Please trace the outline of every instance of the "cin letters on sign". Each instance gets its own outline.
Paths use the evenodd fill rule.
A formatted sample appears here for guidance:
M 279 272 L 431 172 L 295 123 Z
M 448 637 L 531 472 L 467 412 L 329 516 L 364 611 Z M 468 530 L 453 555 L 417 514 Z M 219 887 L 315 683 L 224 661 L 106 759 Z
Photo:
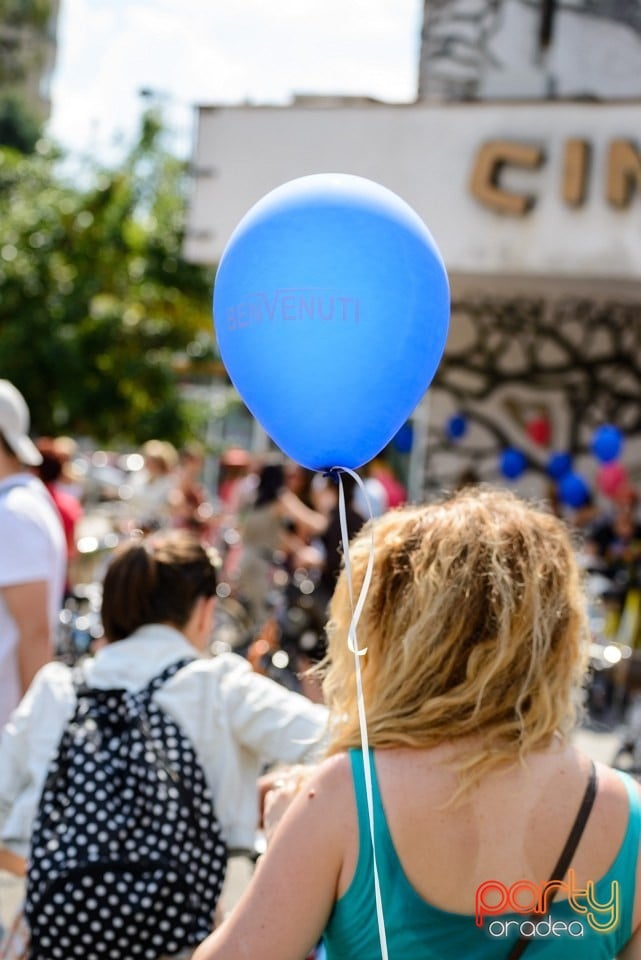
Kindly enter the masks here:
M 476 154 L 470 179 L 470 191 L 480 203 L 497 213 L 522 217 L 534 208 L 538 199 L 536 193 L 519 193 L 507 190 L 501 181 L 504 171 L 512 167 L 535 171 L 547 163 L 546 151 L 541 144 L 504 140 L 492 140 L 481 145 Z M 622 211 L 630 206 L 636 193 L 641 190 L 641 151 L 634 142 L 624 139 L 615 139 L 608 143 L 603 165 L 605 174 L 604 197 L 608 205 Z M 570 138 L 563 143 L 561 153 L 561 200 L 568 207 L 577 208 L 583 205 L 588 196 L 591 170 L 592 145 L 583 139 Z
M 227 329 L 231 331 L 269 322 L 282 321 L 286 322 L 301 321 L 311 321 L 343 323 L 360 323 L 360 304 L 358 298 L 336 292 L 325 288 L 280 288 L 270 293 L 262 292 L 251 294 L 235 305 L 228 308 L 226 317 Z

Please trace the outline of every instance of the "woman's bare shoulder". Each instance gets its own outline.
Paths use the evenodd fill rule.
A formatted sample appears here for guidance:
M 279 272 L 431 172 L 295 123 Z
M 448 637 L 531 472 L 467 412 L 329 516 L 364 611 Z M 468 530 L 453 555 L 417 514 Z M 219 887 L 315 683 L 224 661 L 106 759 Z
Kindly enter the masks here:
M 641 784 L 630 777 L 624 779 L 619 771 L 604 763 L 595 762 L 598 782 L 598 794 L 609 807 L 627 810 L 630 804 L 630 794 L 626 782 L 630 785 L 633 793 L 641 803 Z
M 332 810 L 344 811 L 350 809 L 351 772 L 348 754 L 341 753 L 324 760 L 315 765 L 296 765 L 288 767 L 277 768 L 264 779 L 265 807 L 264 819 L 268 835 L 272 835 L 288 809 L 295 803 L 300 815 L 306 816 L 313 813 L 311 808 L 322 808 L 324 817 L 328 818 Z
M 353 785 L 350 759 L 348 753 L 338 753 L 322 761 L 314 768 L 309 779 L 309 788 L 320 792 L 335 801 L 341 802 L 353 796 Z
M 343 753 L 331 757 L 323 761 L 314 769 L 306 783 L 300 788 L 299 795 L 307 808 L 306 816 L 315 817 L 320 813 L 324 822 L 332 827 L 342 848 L 348 837 L 353 837 L 356 831 L 356 813 L 350 760 L 348 755 Z

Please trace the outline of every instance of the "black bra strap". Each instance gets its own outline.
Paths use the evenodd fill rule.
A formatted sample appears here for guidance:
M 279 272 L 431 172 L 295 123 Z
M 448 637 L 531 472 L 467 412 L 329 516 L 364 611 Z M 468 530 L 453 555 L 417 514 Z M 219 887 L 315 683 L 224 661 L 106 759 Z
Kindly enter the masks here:
M 596 796 L 597 781 L 595 764 L 592 760 L 589 780 L 576 818 L 563 850 L 551 876 L 550 880 L 562 880 L 568 869 L 583 832 Z
M 579 810 L 562 852 L 548 881 L 561 881 L 565 876 L 584 830 L 596 796 L 597 788 L 597 780 L 595 764 L 592 760 L 590 775 Z M 517 960 L 522 954 L 533 938 L 520 937 L 508 956 L 508 960 Z M 557 888 L 552 888 L 547 899 L 547 904 L 551 903 L 557 893 Z M 533 921 L 540 919 L 537 914 L 532 916 Z

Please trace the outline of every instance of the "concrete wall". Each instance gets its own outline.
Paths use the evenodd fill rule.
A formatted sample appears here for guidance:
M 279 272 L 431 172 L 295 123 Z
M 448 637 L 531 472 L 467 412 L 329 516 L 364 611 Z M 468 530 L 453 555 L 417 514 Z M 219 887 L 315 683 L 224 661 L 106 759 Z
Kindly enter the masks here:
M 423 39 L 419 64 L 419 98 L 443 100 L 544 99 L 549 97 L 602 99 L 637 98 L 641 97 L 641 3 L 637 0 L 557 0 L 555 4 L 532 0 L 425 0 Z
M 252 204 L 277 185 L 306 174 L 337 171 L 371 178 L 398 193 L 422 216 L 435 238 L 451 275 L 483 274 L 494 276 L 526 275 L 559 278 L 641 279 L 641 102 L 633 104 L 519 104 L 314 107 L 225 107 L 200 110 L 186 248 L 187 257 L 199 262 L 216 263 L 235 225 Z M 613 146 L 624 143 L 630 165 L 627 202 L 616 205 L 607 195 Z M 584 144 L 583 165 L 578 175 L 583 191 L 579 202 L 569 203 L 563 194 L 569 147 L 572 143 Z M 492 203 L 503 198 L 520 200 L 527 209 L 517 214 L 503 213 Z M 517 151 L 531 151 L 534 165 L 524 165 Z M 475 193 L 470 183 L 474 175 L 489 191 Z

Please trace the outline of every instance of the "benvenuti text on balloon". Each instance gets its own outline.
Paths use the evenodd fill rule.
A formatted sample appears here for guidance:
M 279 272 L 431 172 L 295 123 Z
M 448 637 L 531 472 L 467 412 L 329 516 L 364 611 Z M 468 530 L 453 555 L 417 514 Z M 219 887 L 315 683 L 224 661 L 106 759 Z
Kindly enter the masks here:
M 267 322 L 282 321 L 286 322 L 299 321 L 314 321 L 358 324 L 360 320 L 360 302 L 358 298 L 327 289 L 315 288 L 282 288 L 271 293 L 261 292 L 252 294 L 233 306 L 228 307 L 226 313 L 227 330 L 236 330 Z

